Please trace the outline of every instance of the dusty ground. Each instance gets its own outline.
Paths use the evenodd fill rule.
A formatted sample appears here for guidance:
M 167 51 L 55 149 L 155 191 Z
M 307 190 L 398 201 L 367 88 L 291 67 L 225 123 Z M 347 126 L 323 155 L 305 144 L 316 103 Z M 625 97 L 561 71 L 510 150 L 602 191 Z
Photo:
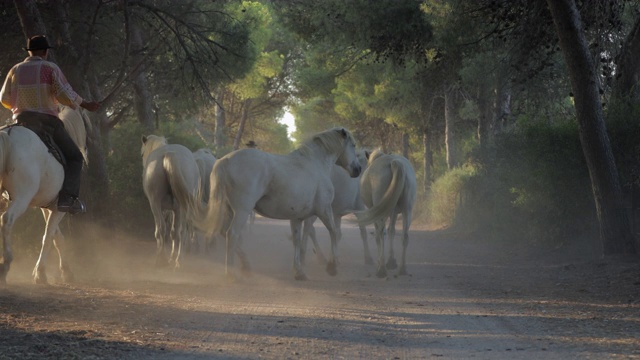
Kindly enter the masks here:
M 223 277 L 221 250 L 209 258 L 186 258 L 184 268 L 177 272 L 153 268 L 153 242 L 118 238 L 91 241 L 97 248 L 81 257 L 77 248 L 70 255 L 77 282 L 69 285 L 57 284 L 54 255 L 49 267 L 51 286 L 32 286 L 29 275 L 36 259 L 17 259 L 4 289 L 0 289 L 0 359 L 258 359 L 338 358 L 353 359 L 469 359 L 583 359 L 640 358 L 640 262 L 636 259 L 604 260 L 556 251 L 530 253 L 521 248 L 488 243 L 471 235 L 444 231 L 412 231 L 408 254 L 408 276 L 377 279 L 373 267 L 363 265 L 362 246 L 354 225 L 345 224 L 337 277 L 329 277 L 313 257 L 305 265 L 310 281 L 294 281 L 291 269 L 292 247 L 287 239 L 288 223 L 259 219 L 245 245 L 254 273 L 231 284 Z M 318 229 L 327 254 L 326 233 Z

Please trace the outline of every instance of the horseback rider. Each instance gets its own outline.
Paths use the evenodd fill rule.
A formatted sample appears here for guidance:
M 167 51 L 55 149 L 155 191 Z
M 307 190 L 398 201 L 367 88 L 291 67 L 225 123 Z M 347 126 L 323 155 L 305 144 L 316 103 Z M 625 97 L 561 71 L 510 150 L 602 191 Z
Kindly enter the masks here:
M 80 179 L 83 161 L 83 155 L 66 130 L 63 123 L 58 116 L 59 112 L 58 105 L 60 103 L 75 109 L 79 106 L 90 111 L 97 111 L 101 104 L 97 102 L 87 102 L 74 91 L 57 65 L 51 62 L 47 61 L 48 49 L 52 48 L 44 35 L 37 35 L 28 39 L 27 46 L 24 50 L 28 51 L 29 55 L 24 61 L 15 65 L 8 73 L 0 94 L 2 105 L 12 111 L 13 117 L 19 124 L 32 129 L 38 129 L 47 133 L 52 137 L 66 159 L 65 178 L 58 199 L 57 211 L 74 213 L 86 212 L 83 202 L 78 199 L 80 187 Z

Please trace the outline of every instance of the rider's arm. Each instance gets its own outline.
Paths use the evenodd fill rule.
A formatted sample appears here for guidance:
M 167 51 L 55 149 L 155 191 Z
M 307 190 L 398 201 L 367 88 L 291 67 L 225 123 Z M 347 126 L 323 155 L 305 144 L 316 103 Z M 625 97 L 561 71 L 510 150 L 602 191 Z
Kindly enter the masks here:
M 13 105 L 14 100 L 12 99 L 12 95 L 11 91 L 14 71 L 12 67 L 9 73 L 8 73 L 3 86 L 0 92 L 0 96 L 2 105 L 6 108 L 11 109 Z
M 54 95 L 61 104 L 66 105 L 74 109 L 75 109 L 83 103 L 83 98 L 76 93 L 68 82 L 66 78 L 58 66 L 52 63 L 48 63 L 52 68 L 52 84 L 51 84 Z

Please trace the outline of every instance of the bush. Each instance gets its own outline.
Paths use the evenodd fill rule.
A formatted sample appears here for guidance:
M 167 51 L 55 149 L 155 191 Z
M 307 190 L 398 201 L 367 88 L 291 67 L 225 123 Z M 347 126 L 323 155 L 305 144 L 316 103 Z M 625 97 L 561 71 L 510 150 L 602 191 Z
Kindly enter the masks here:
M 483 171 L 479 171 L 465 183 L 463 208 L 457 213 L 456 224 L 480 231 L 492 237 L 523 240 L 532 243 L 561 244 L 571 239 L 597 236 L 598 228 L 589 176 L 580 144 L 576 122 L 565 121 L 553 124 L 544 123 L 524 124 L 517 131 L 506 134 L 497 139 L 491 156 L 484 161 Z
M 447 227 L 453 224 L 459 207 L 462 201 L 464 191 L 468 181 L 475 175 L 476 171 L 475 167 L 468 165 L 459 167 L 447 172 L 433 183 L 426 203 L 427 209 L 427 214 L 430 224 L 437 227 Z

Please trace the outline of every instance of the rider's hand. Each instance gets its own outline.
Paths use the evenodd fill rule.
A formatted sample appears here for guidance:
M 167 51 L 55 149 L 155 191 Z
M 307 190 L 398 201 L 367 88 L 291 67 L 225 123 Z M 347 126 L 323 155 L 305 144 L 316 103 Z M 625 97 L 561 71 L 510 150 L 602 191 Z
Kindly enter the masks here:
M 98 110 L 100 108 L 101 104 L 100 102 L 89 102 L 83 101 L 80 106 L 90 111 L 94 112 Z

